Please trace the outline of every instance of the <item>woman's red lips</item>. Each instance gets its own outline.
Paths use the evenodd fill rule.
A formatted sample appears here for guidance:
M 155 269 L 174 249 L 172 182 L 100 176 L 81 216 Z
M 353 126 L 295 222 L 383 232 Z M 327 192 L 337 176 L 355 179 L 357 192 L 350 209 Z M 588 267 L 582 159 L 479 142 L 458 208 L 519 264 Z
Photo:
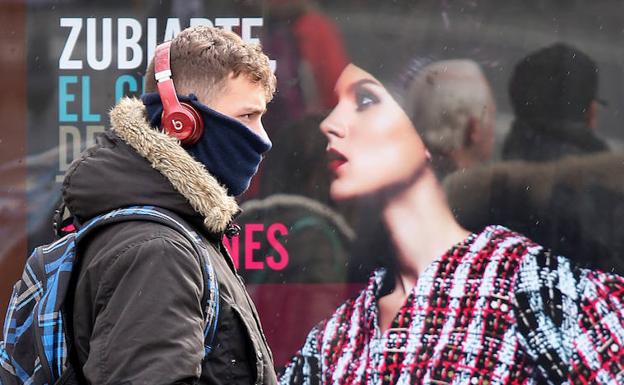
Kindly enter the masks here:
M 328 167 L 330 170 L 335 172 L 341 166 L 347 161 L 343 160 L 333 160 L 328 163 Z
M 347 162 L 347 160 L 345 156 L 340 153 L 340 152 L 334 149 L 330 149 L 327 151 L 328 161 L 328 167 L 331 171 L 335 172 L 341 166 Z

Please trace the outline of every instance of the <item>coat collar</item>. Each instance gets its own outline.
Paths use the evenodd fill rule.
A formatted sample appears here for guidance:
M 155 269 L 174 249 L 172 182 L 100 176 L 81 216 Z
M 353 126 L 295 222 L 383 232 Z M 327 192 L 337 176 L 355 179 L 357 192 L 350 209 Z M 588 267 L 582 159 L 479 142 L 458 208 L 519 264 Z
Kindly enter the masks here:
M 145 107 L 140 100 L 133 98 L 124 98 L 110 111 L 111 123 L 111 130 L 150 163 L 152 167 L 166 177 L 176 190 L 187 199 L 193 209 L 204 217 L 204 223 L 209 231 L 219 233 L 225 230 L 239 209 L 234 197 L 228 195 L 226 190 L 208 171 L 203 165 L 195 160 L 183 149 L 178 140 L 151 127 L 145 117 Z

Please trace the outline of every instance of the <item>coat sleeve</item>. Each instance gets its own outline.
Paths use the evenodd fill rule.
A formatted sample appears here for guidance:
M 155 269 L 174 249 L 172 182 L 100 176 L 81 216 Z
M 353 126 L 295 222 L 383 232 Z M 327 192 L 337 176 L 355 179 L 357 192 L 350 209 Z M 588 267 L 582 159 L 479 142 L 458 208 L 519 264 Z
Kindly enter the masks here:
M 200 266 L 190 245 L 164 237 L 155 237 L 130 245 L 113 260 L 100 281 L 94 314 L 94 324 L 89 343 L 89 355 L 83 367 L 84 376 L 92 384 L 192 384 L 199 378 L 204 351 L 202 300 L 203 280 Z
M 303 346 L 292 358 L 285 368 L 283 368 L 279 376 L 279 385 L 319 385 L 321 376 L 321 367 L 322 363 L 321 356 L 322 331 L 324 328 L 325 320 L 313 328 L 309 333 Z
M 613 274 L 574 267 L 566 258 L 552 256 L 548 251 L 539 250 L 524 257 L 516 279 L 514 294 L 514 305 L 521 336 L 520 340 L 526 351 L 536 364 L 540 375 L 550 384 L 624 384 L 624 278 Z

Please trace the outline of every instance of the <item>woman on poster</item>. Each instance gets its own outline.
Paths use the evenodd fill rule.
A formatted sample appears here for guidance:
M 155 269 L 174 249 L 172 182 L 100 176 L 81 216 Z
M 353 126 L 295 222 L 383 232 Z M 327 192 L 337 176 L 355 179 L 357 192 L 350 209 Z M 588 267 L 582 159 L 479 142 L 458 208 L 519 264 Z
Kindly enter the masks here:
M 398 103 L 405 100 L 395 88 L 388 87 L 369 71 L 350 63 L 338 79 L 335 89 L 339 102 L 320 126 L 328 141 L 329 168 L 335 173 L 330 192 L 334 200 L 375 198 L 381 202 L 381 211 L 369 215 L 380 215 L 391 238 L 394 254 L 387 257 L 390 268 L 377 269 L 371 276 L 367 286 L 359 295 L 340 306 L 330 318 L 321 322 L 310 331 L 303 346 L 282 373 L 280 384 L 539 384 L 624 384 L 624 279 L 615 275 L 575 267 L 566 258 L 554 255 L 529 239 L 501 226 L 489 226 L 477 233 L 469 233 L 457 223 L 446 201 L 444 192 L 433 170 L 428 151 L 404 107 Z M 411 76 L 418 76 L 413 67 Z

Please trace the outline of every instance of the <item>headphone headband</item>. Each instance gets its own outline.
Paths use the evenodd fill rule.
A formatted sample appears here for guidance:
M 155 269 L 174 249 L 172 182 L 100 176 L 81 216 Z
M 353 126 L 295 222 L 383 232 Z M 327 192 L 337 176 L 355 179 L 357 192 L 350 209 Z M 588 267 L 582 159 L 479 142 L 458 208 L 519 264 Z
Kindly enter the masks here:
M 157 82 L 159 82 L 163 79 L 171 77 L 170 62 L 170 51 L 171 41 L 167 41 L 157 46 L 155 52 L 155 77 Z

